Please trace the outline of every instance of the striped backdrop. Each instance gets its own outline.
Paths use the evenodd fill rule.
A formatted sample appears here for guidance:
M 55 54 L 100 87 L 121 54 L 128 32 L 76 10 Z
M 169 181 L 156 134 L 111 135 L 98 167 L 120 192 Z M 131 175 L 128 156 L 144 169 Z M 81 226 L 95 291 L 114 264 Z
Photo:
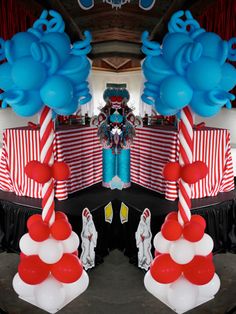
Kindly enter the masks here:
M 70 166 L 71 172 L 71 176 L 69 180 L 64 182 L 61 181 L 55 182 L 55 194 L 57 198 L 61 200 L 67 198 L 69 194 L 102 181 L 102 149 L 97 137 L 97 128 L 83 127 L 85 128 L 69 128 L 55 132 L 54 152 L 55 160 L 64 161 Z M 178 155 L 179 147 L 177 131 L 160 128 L 144 128 L 136 129 L 136 135 L 131 151 L 131 181 L 145 187 L 163 194 L 165 194 L 166 199 L 175 200 L 178 196 L 176 183 L 166 182 L 162 176 L 162 169 L 167 162 L 178 160 Z M 214 196 L 221 192 L 226 192 L 234 189 L 234 183 L 233 166 L 231 154 L 230 139 L 230 135 L 227 130 L 206 128 L 208 129 L 198 130 L 194 130 L 194 160 L 200 160 L 205 161 L 210 170 L 208 176 L 203 180 L 196 184 L 192 185 L 192 198 L 199 198 L 207 196 Z M 12 191 L 21 196 L 27 196 L 37 198 L 41 198 L 41 185 L 26 177 L 24 173 L 24 166 L 31 160 L 40 160 L 39 155 L 39 131 L 26 128 L 17 128 L 15 129 L 7 129 L 4 133 L 2 154 L 0 166 L 0 189 L 7 191 Z
M 178 197 L 177 184 L 165 181 L 162 175 L 162 169 L 167 162 L 173 162 L 178 160 L 179 150 L 178 133 L 174 130 L 169 130 L 161 127 L 159 128 L 148 128 L 136 129 L 136 136 L 131 151 L 131 181 L 138 184 L 155 191 L 164 194 L 166 199 L 170 200 L 174 200 Z M 221 192 L 226 192 L 234 189 L 234 179 L 232 158 L 231 154 L 230 137 L 229 131 L 224 129 L 218 129 L 206 128 L 202 130 L 194 130 L 194 148 L 193 161 L 198 160 L 205 161 L 209 168 L 209 173 L 206 178 L 193 185 L 192 186 L 192 198 L 200 198 L 208 196 L 214 196 Z

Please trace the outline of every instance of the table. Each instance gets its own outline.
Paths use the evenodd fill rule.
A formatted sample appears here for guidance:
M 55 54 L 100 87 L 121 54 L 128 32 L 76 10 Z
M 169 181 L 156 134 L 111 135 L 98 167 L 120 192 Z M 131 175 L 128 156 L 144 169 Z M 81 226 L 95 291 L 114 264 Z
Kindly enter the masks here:
M 102 181 L 102 149 L 97 136 L 97 128 L 66 126 L 55 131 L 54 152 L 55 160 L 67 162 L 71 169 L 71 175 L 69 180 L 55 182 L 55 196 L 61 200 L 66 199 L 70 194 Z M 166 199 L 175 200 L 178 195 L 178 187 L 176 183 L 165 181 L 162 175 L 162 169 L 167 162 L 178 160 L 179 150 L 178 133 L 175 128 L 167 127 L 145 127 L 136 129 L 136 135 L 131 151 L 131 181 L 154 191 L 164 194 Z M 209 166 L 209 173 L 207 177 L 192 186 L 192 198 L 200 198 L 208 196 L 215 196 L 220 192 L 226 192 L 234 189 L 234 180 L 229 131 L 225 129 L 206 128 L 194 131 L 194 160 L 202 160 Z M 20 196 L 27 196 L 41 199 L 41 185 L 26 177 L 24 173 L 24 166 L 31 160 L 39 160 L 39 131 L 26 127 L 9 129 L 4 132 L 3 149 L 0 166 L 0 189 L 14 192 Z
M 58 199 L 62 200 L 67 198 L 69 194 L 85 188 L 101 181 L 102 179 L 102 149 L 97 136 L 97 129 L 89 127 L 67 126 L 56 129 L 54 144 L 54 158 L 58 161 L 65 161 L 69 166 L 71 170 L 71 177 L 66 181 L 55 181 L 55 195 Z M 25 165 L 31 160 L 40 160 L 39 141 L 39 129 L 31 129 L 28 127 L 6 129 L 3 135 L 3 144 L 0 168 L 0 190 L 15 192 L 19 196 L 27 196 L 37 198 L 41 198 L 41 193 L 42 185 L 35 182 L 27 177 L 24 172 Z
M 173 162 L 178 160 L 179 150 L 178 131 L 173 127 L 161 126 L 159 127 L 145 127 L 136 129 L 136 136 L 131 151 L 131 181 L 154 191 L 164 194 L 166 199 L 171 200 L 175 200 L 178 195 L 178 187 L 176 182 L 167 182 L 162 175 L 162 169 L 167 162 Z M 193 161 L 198 160 L 204 161 L 208 165 L 209 173 L 206 178 L 192 185 L 192 198 L 200 198 L 208 196 L 215 196 L 220 192 L 227 192 L 234 189 L 234 178 L 232 158 L 231 154 L 230 135 L 229 131 L 225 129 L 208 128 L 194 129 L 194 142 Z

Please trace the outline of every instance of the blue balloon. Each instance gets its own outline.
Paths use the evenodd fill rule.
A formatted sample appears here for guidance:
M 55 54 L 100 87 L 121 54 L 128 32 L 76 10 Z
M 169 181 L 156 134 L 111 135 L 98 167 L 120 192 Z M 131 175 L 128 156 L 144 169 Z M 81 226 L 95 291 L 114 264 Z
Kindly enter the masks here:
M 2 90 L 6 91 L 12 88 L 14 88 L 14 83 L 12 79 L 11 72 L 12 69 L 10 64 L 6 62 L 0 65 L 0 86 Z
M 197 90 L 210 90 L 216 87 L 220 81 L 221 79 L 221 68 L 219 63 L 213 59 L 206 57 L 201 57 L 199 60 L 189 66 L 187 70 L 187 78 L 192 87 Z
M 26 56 L 30 56 L 31 52 L 30 51 L 32 43 L 36 42 L 38 40 L 37 37 L 30 33 L 26 32 L 20 32 L 16 34 L 15 34 L 10 41 L 8 41 L 5 49 L 8 50 L 4 53 L 6 53 L 6 57 L 9 62 L 12 63 L 18 59 Z
M 55 112 L 60 115 L 70 115 L 76 112 L 78 109 L 79 103 L 78 105 L 78 100 L 79 99 L 73 98 L 70 104 L 66 107 L 59 108 L 55 108 Z
M 174 75 L 175 73 L 171 68 L 166 62 L 163 57 L 164 56 L 157 56 L 150 58 L 150 57 L 145 59 L 142 65 L 142 68 L 145 76 L 147 80 L 148 80 L 154 84 L 160 84 L 161 81 L 170 75 Z
M 48 79 L 42 87 L 40 91 L 40 94 L 43 101 L 45 105 L 48 105 L 54 109 L 59 108 L 67 107 L 70 103 L 72 101 L 73 95 L 73 87 L 70 81 L 65 77 L 57 75 L 58 76 L 52 76 L 48 78 Z
M 176 54 L 182 46 L 188 43 L 193 43 L 193 41 L 187 34 L 183 33 L 169 33 L 164 37 L 163 41 L 163 45 L 162 47 L 163 55 L 164 59 L 170 64 L 173 62 L 176 55 Z
M 44 35 L 41 40 L 41 43 L 46 43 L 50 45 L 54 50 L 58 56 L 60 60 L 61 65 L 62 64 L 66 61 L 69 56 L 71 48 L 70 38 L 69 37 L 66 33 L 61 33 L 53 32 Z
M 78 84 L 86 80 L 88 76 L 91 66 L 89 61 L 86 57 L 82 56 L 77 56 L 71 55 L 69 58 L 60 69 L 58 72 L 58 74 L 67 76 L 74 84 Z
M 172 109 L 164 105 L 158 97 L 155 102 L 155 108 L 158 113 L 165 116 L 172 116 L 178 113 L 178 109 Z
M 226 61 L 228 53 L 228 46 L 227 42 L 222 40 L 217 34 L 210 32 L 204 32 L 195 38 L 195 41 L 201 43 L 201 44 L 203 48 L 203 55 L 207 57 L 209 57 L 217 61 L 221 64 L 222 64 Z
M 20 88 L 25 90 L 30 89 L 36 89 L 41 87 L 47 76 L 46 69 L 44 65 L 36 61 L 32 59 L 32 57 L 28 56 L 27 57 L 23 57 L 17 60 L 12 66 L 12 72 L 11 72 L 14 83 Z
M 190 104 L 193 111 L 200 116 L 206 117 L 210 117 L 215 115 L 220 112 L 222 106 L 221 105 L 217 105 L 211 102 L 208 97 L 206 92 L 195 92 L 192 99 Z
M 228 63 L 225 63 L 221 68 L 221 79 L 218 85 L 220 88 L 226 91 L 229 91 L 233 89 L 236 84 L 236 70 L 234 66 Z
M 17 115 L 25 117 L 31 116 L 37 113 L 41 110 L 43 104 L 38 91 L 29 91 L 25 96 L 24 101 L 15 104 L 11 104 L 11 106 L 13 110 Z
M 186 80 L 182 77 L 178 76 L 170 76 L 164 80 L 160 86 L 160 98 L 163 103 L 164 104 L 170 108 L 178 111 L 183 107 L 189 104 L 192 98 L 193 92 L 193 91 Z

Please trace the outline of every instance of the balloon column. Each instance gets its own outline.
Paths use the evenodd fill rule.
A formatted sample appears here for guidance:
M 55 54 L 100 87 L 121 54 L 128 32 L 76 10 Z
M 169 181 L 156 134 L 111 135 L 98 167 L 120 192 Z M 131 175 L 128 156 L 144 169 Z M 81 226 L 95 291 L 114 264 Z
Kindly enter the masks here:
M 42 215 L 32 215 L 27 222 L 28 232 L 20 239 L 21 258 L 17 273 L 13 280 L 13 286 L 19 297 L 51 313 L 55 313 L 88 288 L 89 279 L 78 257 L 79 238 L 73 231 L 65 214 L 61 212 L 55 213 L 54 192 L 54 180 L 67 180 L 70 175 L 69 167 L 63 162 L 54 162 L 53 148 L 54 132 L 54 123 L 52 119 L 52 113 L 66 115 L 74 113 L 79 105 L 87 103 L 91 98 L 89 91 L 87 79 L 90 69 L 90 63 L 87 56 L 91 48 L 90 44 L 91 36 L 89 32 L 85 32 L 85 39 L 72 45 L 68 36 L 64 31 L 65 26 L 61 16 L 56 11 L 49 11 L 52 18 L 48 20 L 48 12 L 44 10 L 40 17 L 28 31 L 17 34 L 7 41 L 0 40 L 0 60 L 7 60 L 0 67 L 0 88 L 4 91 L 0 96 L 4 107 L 9 104 L 19 116 L 30 116 L 40 111 L 40 155 L 41 161 L 30 161 L 25 168 L 25 172 L 30 179 L 42 184 Z
M 231 101 L 236 97 L 229 92 L 236 85 L 236 71 L 233 65 L 226 62 L 227 58 L 232 61 L 236 61 L 236 51 L 233 46 L 236 42 L 236 38 L 224 42 L 217 34 L 206 32 L 192 16 L 190 12 L 178 11 L 172 16 L 168 26 L 169 31 L 163 40 L 162 45 L 148 40 L 148 33 L 144 32 L 142 36 L 143 45 L 142 50 L 147 56 L 143 63 L 143 70 L 146 80 L 142 100 L 148 104 L 153 105 L 160 114 L 168 116 L 178 114 L 180 118 L 179 127 L 179 162 L 167 163 L 163 170 L 163 175 L 166 180 L 179 182 L 179 194 L 178 213 L 173 212 L 168 215 L 159 233 L 154 237 L 154 246 L 156 250 L 156 256 L 149 270 L 145 276 L 144 283 L 147 290 L 169 306 L 178 313 L 182 313 L 214 297 L 220 286 L 220 280 L 216 274 L 212 258 L 213 241 L 209 235 L 205 234 L 206 221 L 198 215 L 191 216 L 191 185 L 206 177 L 208 170 L 206 163 L 193 160 L 193 111 L 201 116 L 208 117 L 216 115 L 225 104 L 227 108 L 231 108 Z

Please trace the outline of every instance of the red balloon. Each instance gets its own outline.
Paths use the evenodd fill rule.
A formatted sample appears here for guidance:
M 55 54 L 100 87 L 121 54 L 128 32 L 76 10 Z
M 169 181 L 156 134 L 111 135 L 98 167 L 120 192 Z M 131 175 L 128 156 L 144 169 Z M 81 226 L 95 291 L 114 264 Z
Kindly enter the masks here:
M 196 285 L 204 285 L 208 283 L 213 277 L 215 272 L 215 268 L 213 262 L 208 258 L 204 256 L 200 256 L 196 255 L 190 263 L 184 265 L 183 268 L 184 275 L 188 281 L 189 280 L 192 283 Z
M 49 165 L 41 163 L 38 161 L 32 161 L 28 163 L 25 168 L 25 172 L 28 177 L 39 183 L 44 183 L 48 182 L 51 178 L 52 177 L 51 168 Z
M 210 253 L 206 256 L 205 257 L 211 261 L 213 260 L 213 253 L 212 252 Z
M 28 231 L 31 225 L 32 224 L 39 221 L 42 222 L 43 220 L 42 221 L 42 216 L 39 214 L 35 214 L 30 217 L 29 218 L 27 221 L 27 225 Z
M 204 235 L 204 229 L 203 225 L 195 221 L 192 221 L 191 219 L 191 221 L 185 224 L 184 227 L 183 231 L 183 235 L 185 239 L 191 242 L 196 242 L 201 240 Z
M 70 175 L 70 169 L 68 165 L 64 162 L 60 162 L 56 161 L 52 167 L 52 176 L 53 176 L 55 180 L 59 181 L 63 181 L 68 179 Z
M 42 221 L 37 221 L 33 223 L 32 223 L 29 228 L 29 234 L 31 238 L 35 241 L 40 242 L 44 241 L 49 238 L 50 233 L 50 229 L 47 223 L 46 223 Z
M 28 257 L 28 255 L 25 255 L 22 251 L 20 254 L 20 261 Z
M 62 211 L 57 211 L 55 214 L 55 220 L 58 220 L 63 219 L 67 221 L 68 221 L 68 219 L 65 213 L 61 212 Z
M 36 255 L 31 255 L 21 260 L 18 266 L 18 270 L 20 278 L 26 283 L 29 284 L 34 285 L 38 284 L 42 282 L 48 277 L 50 270 L 50 266 L 47 264 L 41 261 L 39 257 Z
M 204 227 L 204 231 L 206 227 L 206 222 L 204 218 L 202 216 L 198 215 L 192 215 L 191 217 L 191 221 L 194 221 L 199 223 Z
M 35 166 L 36 168 L 40 163 L 39 161 L 35 160 L 28 162 L 24 169 L 26 174 L 29 178 L 33 178 L 33 174 L 35 170 Z
M 181 170 L 181 177 L 185 182 L 189 184 L 193 184 L 206 177 L 207 173 L 208 173 L 208 169 L 205 163 L 200 161 L 196 161 L 191 164 L 188 164 L 184 166 Z
M 60 220 L 56 220 L 51 227 L 50 232 L 54 239 L 59 240 L 64 240 L 66 239 L 71 235 L 72 229 L 71 225 L 64 219 L 58 219 Z
M 51 270 L 52 275 L 59 281 L 65 283 L 71 283 L 77 281 L 81 276 L 83 271 L 83 267 L 79 259 L 75 255 L 71 254 L 64 254 L 60 260 L 56 263 L 52 265 Z
M 166 216 L 165 221 L 170 220 L 174 220 L 178 221 L 178 213 L 174 211 L 171 212 Z
M 199 179 L 202 179 L 206 177 L 208 173 L 208 171 L 209 171 L 207 166 L 204 162 L 200 161 L 196 161 L 193 163 L 197 168 L 198 166 Z
M 179 221 L 173 220 L 169 220 L 165 221 L 161 228 L 161 232 L 164 238 L 170 241 L 174 241 L 178 240 L 181 236 L 183 231 L 181 225 L 177 222 Z
M 152 263 L 150 268 L 150 272 L 153 278 L 160 283 L 167 284 L 167 283 L 171 283 L 175 281 L 181 276 L 182 270 L 182 266 L 174 262 L 171 258 L 169 254 L 163 254 L 157 257 L 156 257 Z
M 170 181 L 177 181 L 180 177 L 180 170 L 181 168 L 178 162 L 170 162 L 165 165 L 163 169 L 163 173 L 162 173 L 165 180 Z

